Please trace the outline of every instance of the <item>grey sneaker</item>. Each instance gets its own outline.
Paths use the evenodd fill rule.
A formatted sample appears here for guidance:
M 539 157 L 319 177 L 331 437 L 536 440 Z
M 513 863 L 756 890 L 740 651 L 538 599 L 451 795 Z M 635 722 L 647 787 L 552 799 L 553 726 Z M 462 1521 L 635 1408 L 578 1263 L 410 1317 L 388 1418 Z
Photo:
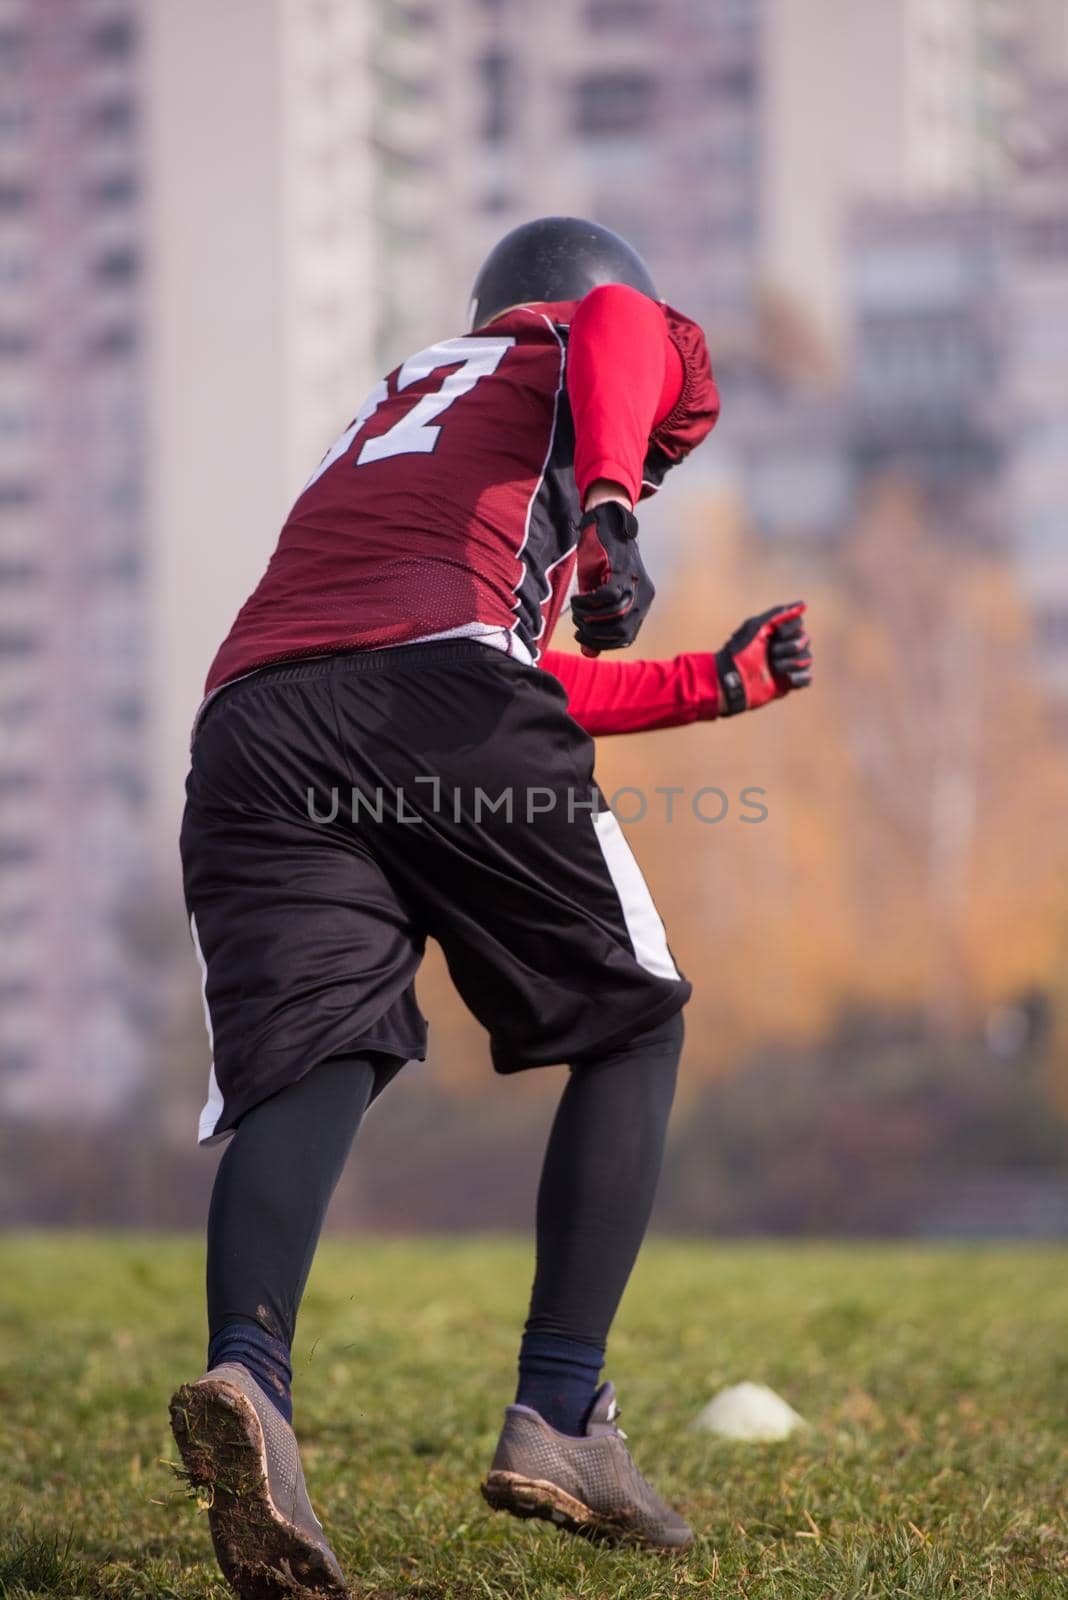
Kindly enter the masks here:
M 216 1555 L 224 1575 L 242 1600 L 279 1600 L 305 1594 L 348 1600 L 349 1589 L 308 1499 L 297 1443 L 292 1429 L 242 1365 L 234 1363 L 216 1366 L 196 1382 L 179 1387 L 170 1404 L 172 1428 L 192 1485 L 210 1489 L 209 1521 Z
M 531 1407 L 509 1404 L 496 1453 L 482 1492 L 490 1506 L 523 1517 L 540 1517 L 584 1536 L 678 1551 L 693 1543 L 693 1531 L 679 1515 L 662 1502 L 635 1466 L 614 1419 L 618 1413 L 613 1385 L 607 1381 L 597 1390 L 584 1437 L 559 1434 Z

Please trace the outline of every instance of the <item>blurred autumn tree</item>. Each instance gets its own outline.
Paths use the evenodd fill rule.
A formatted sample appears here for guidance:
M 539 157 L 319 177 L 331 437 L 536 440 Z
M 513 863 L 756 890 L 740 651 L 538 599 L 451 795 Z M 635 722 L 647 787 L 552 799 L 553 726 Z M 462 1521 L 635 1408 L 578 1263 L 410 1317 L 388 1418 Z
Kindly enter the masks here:
M 696 986 L 688 1018 L 687 1077 L 692 1083 L 717 1074 L 777 1038 L 795 1046 L 827 1036 L 845 1011 L 922 1011 L 934 1036 L 960 1036 L 998 1000 L 1053 983 L 1063 957 L 1068 903 L 1068 754 L 1051 730 L 1025 614 L 1004 566 L 939 529 L 909 486 L 888 480 L 878 487 L 833 552 L 777 551 L 751 541 L 731 506 L 692 503 L 686 513 L 688 558 L 652 613 L 641 642 L 646 655 L 718 646 L 746 615 L 804 595 L 818 659 L 816 685 L 802 694 L 735 721 L 601 741 L 598 776 L 608 794 L 633 787 L 647 796 L 647 814 L 626 828 L 662 910 L 677 958 Z M 723 791 L 729 810 L 720 822 L 701 821 L 692 796 L 713 785 Z M 744 821 L 743 789 L 763 789 L 766 821 Z M 621 817 L 637 815 L 637 796 L 619 794 Z M 725 802 L 706 794 L 699 808 L 715 818 Z M 668 822 L 665 786 L 683 788 Z M 449 1012 L 434 984 L 434 1016 Z

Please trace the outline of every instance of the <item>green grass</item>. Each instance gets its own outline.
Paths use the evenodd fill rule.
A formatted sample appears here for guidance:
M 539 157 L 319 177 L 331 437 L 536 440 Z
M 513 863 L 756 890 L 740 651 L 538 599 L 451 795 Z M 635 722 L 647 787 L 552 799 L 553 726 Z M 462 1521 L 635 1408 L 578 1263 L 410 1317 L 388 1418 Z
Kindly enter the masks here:
M 489 1512 L 477 1493 L 512 1386 L 515 1341 L 528 1287 L 529 1248 L 511 1242 L 328 1242 L 312 1274 L 296 1357 L 297 1420 L 312 1495 L 358 1596 L 631 1600 L 698 1595 L 848 1600 L 854 1596 L 1068 1596 L 1068 1253 L 1054 1250 L 648 1245 L 624 1305 L 609 1357 L 637 1462 L 697 1527 L 698 1544 L 685 1562 L 598 1548 Z M 201 1369 L 201 1248 L 187 1241 L 33 1235 L 0 1240 L 0 1596 L 196 1600 L 228 1594 L 214 1572 L 205 1515 L 183 1493 L 168 1464 L 177 1458 L 165 1421 L 170 1388 Z M 719 1386 L 746 1377 L 771 1383 L 813 1424 L 808 1434 L 780 1446 L 730 1445 L 688 1430 L 687 1423 Z

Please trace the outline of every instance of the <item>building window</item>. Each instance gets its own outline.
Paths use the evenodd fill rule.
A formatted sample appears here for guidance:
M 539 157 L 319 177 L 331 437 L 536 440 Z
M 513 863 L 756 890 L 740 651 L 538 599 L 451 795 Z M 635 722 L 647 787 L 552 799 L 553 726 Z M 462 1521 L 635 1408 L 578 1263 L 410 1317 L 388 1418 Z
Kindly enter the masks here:
M 1049 649 L 1059 651 L 1068 650 L 1068 610 L 1044 612 L 1039 618 L 1042 643 Z
M 401 6 L 395 3 L 391 3 L 383 8 L 383 25 L 388 34 L 399 36 L 419 33 L 432 30 L 436 22 L 432 5 L 407 3 Z
M 0 105 L 0 138 L 25 136 L 31 126 L 31 115 L 29 102 L 6 101 Z
M 100 206 L 122 206 L 133 202 L 138 196 L 138 185 L 136 179 L 129 173 L 120 173 L 103 178 L 89 190 L 89 197 L 92 202 Z
M 8 838 L 0 838 L 0 865 L 7 867 L 29 863 L 36 859 L 38 853 L 36 847 L 27 841 Z
M 1016 346 L 1019 353 L 1031 367 L 1039 369 L 1055 366 L 1063 362 L 1068 354 L 1068 316 L 1059 306 L 1051 309 L 1040 309 L 1020 317 L 1016 331 Z
M 144 576 L 144 561 L 140 552 L 134 549 L 125 549 L 96 557 L 88 556 L 79 564 L 78 572 L 83 582 L 98 585 L 131 585 L 136 583 Z M 124 508 L 128 508 L 134 499 L 130 496 L 124 499 Z M 111 499 L 107 497 L 104 503 L 113 510 Z
M 0 587 L 20 587 L 38 581 L 42 575 L 42 570 L 39 564 L 31 560 L 12 557 L 0 560 Z
M 24 978 L 6 978 L 0 982 L 0 1005 L 14 1009 L 34 999 L 37 994 L 37 987 L 31 980 Z
M 40 697 L 23 695 L 0 702 L 0 724 L 13 732 L 33 725 L 39 721 L 44 711 L 44 704 Z M 0 654 L 2 654 L 2 634 L 0 634 Z M 28 650 L 25 654 L 33 653 Z
M 752 98 L 756 85 L 756 77 L 754 67 L 747 63 L 718 68 L 709 72 L 706 79 L 706 87 L 710 96 L 734 100 L 744 100 Z
M 742 177 L 752 174 L 756 164 L 756 144 L 750 132 L 743 128 L 727 129 L 714 141 L 710 156 L 710 165 L 726 173 Z
M 10 480 L 0 480 L 0 508 L 6 509 L 23 507 L 33 502 L 36 498 L 36 492 L 34 486 L 24 480 L 14 479 Z
M 0 793 L 9 798 L 26 797 L 40 789 L 40 774 L 24 769 L 10 768 L 0 772 Z
M 141 807 L 147 798 L 148 792 L 146 778 L 142 772 L 125 763 L 116 763 L 112 765 L 86 766 L 77 773 L 80 792 L 97 800 L 96 812 L 102 821 L 107 814 L 103 808 L 111 798 L 125 803 L 125 807 Z M 86 861 L 114 859 L 114 846 L 105 833 L 98 833 L 94 842 L 91 837 L 85 857 Z M 109 808 L 113 817 L 115 812 Z
M 6 358 L 19 357 L 27 354 L 32 350 L 34 341 L 32 335 L 26 330 L 0 327 L 0 358 Z
M 0 27 L 0 71 L 14 72 L 23 69 L 28 48 L 28 36 L 25 28 L 14 26 Z
M 650 0 L 588 0 L 586 11 L 587 24 L 594 29 L 633 28 L 643 26 L 651 20 L 653 7 Z
M 597 203 L 591 212 L 594 220 L 618 233 L 640 255 L 645 257 L 654 252 L 657 243 L 648 227 L 648 219 L 643 216 L 607 203 Z
M 1023 237 L 1025 248 L 1034 255 L 1040 258 L 1056 258 L 1068 255 L 1068 216 L 1042 218 L 1028 222 L 1023 229 Z
M 96 260 L 94 269 L 97 278 L 106 283 L 116 284 L 130 282 L 136 277 L 139 266 L 139 257 L 137 252 L 129 247 L 116 247 L 104 253 Z
M 89 40 L 91 51 L 97 55 L 109 58 L 125 58 L 131 54 L 136 40 L 136 32 L 131 18 L 119 18 L 108 19 L 91 32 Z
M 0 439 L 13 439 L 30 437 L 37 431 L 38 419 L 34 412 L 22 408 L 10 407 L 0 407 Z
M 100 102 L 91 109 L 89 115 L 90 131 L 101 134 L 116 134 L 129 132 L 133 128 L 134 116 L 134 108 L 132 100 L 127 96 L 122 96 Z
M 140 697 L 131 694 L 115 696 L 107 705 L 107 716 L 112 723 L 121 728 L 137 730 L 144 726 L 146 719 L 145 703 Z
M 132 514 L 140 510 L 142 498 L 142 486 L 139 478 L 131 475 L 125 475 L 109 481 L 100 503 L 116 515 Z M 113 574 L 119 581 L 129 581 L 131 573 L 135 576 L 139 575 L 139 567 L 134 571 L 133 565 L 139 558 L 130 552 L 115 558 Z
M 1031 416 L 1020 434 L 1021 460 L 1068 458 L 1068 415 L 1055 415 Z
M 508 211 L 514 203 L 513 197 L 510 191 L 495 186 L 483 196 L 481 203 L 481 211 L 487 215 L 499 215 Z
M 0 913 L 0 933 L 15 937 L 31 933 L 39 923 L 39 916 L 35 907 L 28 904 L 16 904 Z
M 29 281 L 33 275 L 31 258 L 24 252 L 0 253 L 0 283 L 14 285 Z
M 704 242 L 716 245 L 747 245 L 753 242 L 755 235 L 756 217 L 750 208 L 742 207 L 728 213 L 707 217 L 700 229 L 700 235 Z
M 27 185 L 15 182 L 0 182 L 0 214 L 11 214 L 26 210 L 31 202 L 31 191 Z
M 478 69 L 485 96 L 485 111 L 481 132 L 483 139 L 501 143 L 510 136 L 513 130 L 514 89 L 512 67 L 509 57 L 500 51 L 490 50 L 478 61 Z
M 651 125 L 654 103 L 654 83 L 652 77 L 646 74 L 628 72 L 609 72 L 589 75 L 579 80 L 576 86 L 575 125 L 578 132 L 590 137 L 610 136 L 646 132 Z
M 716 20 L 722 25 L 734 29 L 748 29 L 756 25 L 761 0 L 720 0 L 717 10 Z M 697 0 L 696 10 L 700 13 L 704 10 L 707 0 Z
M 25 629 L 0 629 L 0 657 L 11 659 L 25 658 L 34 654 L 40 649 L 40 635 Z
M 90 357 L 105 359 L 132 354 L 137 348 L 137 332 L 131 324 L 116 324 L 99 331 L 91 340 L 87 350 Z

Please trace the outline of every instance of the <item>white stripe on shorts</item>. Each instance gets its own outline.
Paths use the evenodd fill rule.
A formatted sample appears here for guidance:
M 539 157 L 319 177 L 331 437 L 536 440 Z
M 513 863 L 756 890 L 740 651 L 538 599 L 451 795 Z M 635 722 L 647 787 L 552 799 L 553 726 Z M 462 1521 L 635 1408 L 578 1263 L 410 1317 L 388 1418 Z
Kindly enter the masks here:
M 207 968 L 197 929 L 195 914 L 190 919 L 191 934 L 201 974 L 204 1015 L 212 1057 L 209 1079 L 208 1098 L 200 1114 L 198 1133 L 198 1144 L 212 1143 L 215 1129 L 223 1110 L 223 1099 L 214 1068 L 214 1031 L 207 998 Z
M 627 930 L 638 964 L 655 976 L 677 980 L 679 975 L 671 956 L 663 923 L 637 863 L 614 814 L 607 809 L 596 814 L 593 820 L 599 843 L 622 909 Z

